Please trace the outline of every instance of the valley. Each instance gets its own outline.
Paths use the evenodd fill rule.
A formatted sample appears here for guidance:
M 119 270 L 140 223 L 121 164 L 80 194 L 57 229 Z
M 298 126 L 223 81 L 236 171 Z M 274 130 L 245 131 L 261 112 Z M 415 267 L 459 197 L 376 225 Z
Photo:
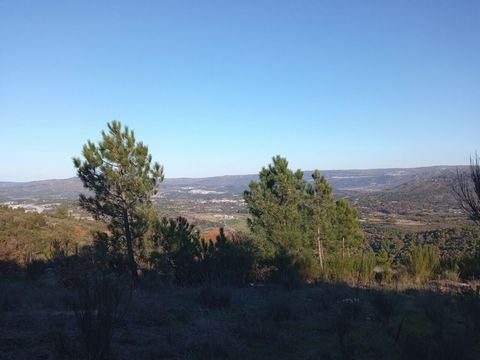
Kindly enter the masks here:
M 363 224 L 374 224 L 378 226 L 393 226 L 408 230 L 428 230 L 466 225 L 467 221 L 452 193 L 451 186 L 455 180 L 457 167 L 451 166 L 436 166 L 432 167 L 397 169 L 350 170 L 329 170 L 321 172 L 333 187 L 336 198 L 345 197 L 360 211 Z M 247 189 L 250 181 L 257 179 L 257 175 L 234 175 L 205 178 L 168 178 L 159 186 L 159 190 L 155 197 L 155 202 L 160 213 L 165 216 L 184 216 L 203 230 L 221 226 L 244 229 L 247 213 L 242 192 Z M 82 211 L 74 205 L 79 193 L 84 191 L 80 182 L 76 177 L 62 180 L 49 180 L 21 183 L 12 183 L 0 182 L 0 202 L 13 207 L 24 207 L 28 211 L 53 211 L 60 203 L 72 207 L 74 216 L 82 216 Z M 311 178 L 311 170 L 304 173 L 306 180 Z M 458 167 L 462 172 L 466 167 Z

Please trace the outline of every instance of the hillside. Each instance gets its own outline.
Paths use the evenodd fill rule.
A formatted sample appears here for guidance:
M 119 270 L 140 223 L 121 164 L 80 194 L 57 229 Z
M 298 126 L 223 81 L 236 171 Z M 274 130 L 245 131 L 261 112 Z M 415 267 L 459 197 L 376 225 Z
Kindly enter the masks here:
M 407 181 L 378 191 L 347 190 L 341 193 L 350 199 L 354 205 L 360 209 L 363 218 L 380 220 L 387 218 L 398 225 L 435 228 L 453 225 L 458 222 L 462 222 L 466 220 L 452 191 L 452 186 L 456 179 L 456 168 L 443 168 L 427 173 L 415 175 Z
M 326 170 L 322 172 L 336 191 L 356 190 L 361 191 L 369 191 L 390 189 L 390 192 L 402 191 L 402 185 L 408 187 L 408 184 L 417 181 L 431 181 L 436 178 L 441 179 L 454 173 L 456 167 L 437 166 L 433 167 L 359 170 Z M 30 182 L 0 182 L 0 201 L 16 201 L 29 200 L 33 201 L 52 200 L 74 200 L 83 189 L 79 179 L 74 178 L 36 181 Z M 160 186 L 160 193 L 165 194 L 185 193 L 195 196 L 206 192 L 211 194 L 220 193 L 230 195 L 241 195 L 248 187 L 249 182 L 257 178 L 256 174 L 248 175 L 232 175 L 202 178 L 167 178 Z M 305 176 L 307 180 L 311 178 L 312 171 L 306 171 Z
M 425 230 L 454 226 L 466 220 L 460 210 L 451 190 L 451 186 L 455 179 L 457 166 L 436 166 L 419 168 L 356 170 L 332 170 L 322 171 L 334 189 L 335 194 L 339 197 L 347 197 L 361 212 L 363 220 L 378 223 L 385 223 Z M 203 178 L 168 178 L 160 185 L 156 200 L 161 214 L 169 216 L 185 216 L 204 229 L 221 226 L 237 226 L 244 229 L 246 212 L 242 196 L 244 190 L 248 188 L 249 182 L 256 179 L 258 175 L 233 175 Z M 0 202 L 15 202 L 25 205 L 76 201 L 79 193 L 85 191 L 77 177 L 60 180 L 48 180 L 22 183 L 0 182 Z M 312 171 L 305 171 L 305 178 L 310 180 Z

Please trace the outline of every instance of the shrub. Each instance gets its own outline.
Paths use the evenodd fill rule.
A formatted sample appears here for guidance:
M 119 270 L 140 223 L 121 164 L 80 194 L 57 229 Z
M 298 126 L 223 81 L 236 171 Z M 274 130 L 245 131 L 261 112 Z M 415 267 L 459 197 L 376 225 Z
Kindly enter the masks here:
M 52 260 L 50 262 L 56 275 L 61 283 L 67 288 L 74 289 L 79 289 L 87 285 L 88 279 L 88 274 L 94 270 L 93 264 L 87 250 L 83 253 L 69 256 L 60 255 Z
M 439 250 L 436 246 L 432 245 L 425 245 L 417 246 L 413 245 L 408 252 L 405 259 L 405 263 L 409 272 L 414 278 L 416 282 L 423 282 L 429 279 L 438 267 L 440 263 L 440 254 Z
M 204 258 L 202 264 L 202 269 L 205 278 L 218 281 L 225 284 L 241 286 L 246 284 L 249 280 L 253 279 L 253 267 L 255 262 L 255 258 L 253 248 L 250 239 L 243 235 L 232 236 L 229 240 L 225 234 L 223 228 L 220 228 L 220 233 L 215 242 L 203 243 Z
M 114 329 L 120 318 L 126 313 L 126 308 L 122 308 L 122 293 L 121 288 L 117 282 L 107 276 L 103 276 L 89 281 L 86 286 L 79 291 L 79 297 L 78 301 L 74 306 L 79 333 L 83 347 L 83 351 L 88 359 L 109 359 L 111 350 L 111 341 Z
M 202 280 L 201 262 L 204 256 L 202 244 L 198 230 L 183 217 L 179 217 L 175 219 L 163 218 L 156 222 L 153 237 L 153 244 L 157 249 L 150 257 L 150 263 L 155 266 L 162 266 L 155 269 L 168 275 L 172 273 L 177 282 L 181 284 L 191 284 Z M 159 261 L 159 254 L 165 256 L 165 261 Z M 154 253 L 156 257 L 151 257 Z
M 151 267 L 167 277 L 173 277 L 179 284 L 190 284 L 208 281 L 213 281 L 233 285 L 245 285 L 252 276 L 255 259 L 252 245 L 249 239 L 244 236 L 238 236 L 227 239 L 222 227 L 215 242 L 211 241 L 207 242 L 201 238 L 197 229 L 184 218 L 180 217 L 176 219 L 164 218 L 157 222 L 153 238 L 154 248 L 147 259 Z
M 477 248 L 474 254 L 469 256 L 465 256 L 460 260 L 458 265 L 459 267 L 459 274 L 462 279 L 476 279 L 480 278 L 480 248 Z
M 382 247 L 380 251 L 376 255 L 376 264 L 381 268 L 381 272 L 377 272 L 375 275 L 375 280 L 380 284 L 387 284 L 391 282 L 393 273 L 392 266 L 392 259 L 387 250 Z
M 460 279 L 460 273 L 458 265 L 453 267 L 444 269 L 442 274 L 442 278 L 445 280 L 454 282 L 458 282 Z
M 332 280 L 352 281 L 352 277 L 354 269 L 354 258 L 347 255 L 345 256 L 341 254 L 334 254 L 328 262 L 328 268 L 326 272 L 328 278 Z
M 285 252 L 282 252 L 275 257 L 273 261 L 274 266 L 275 270 L 272 275 L 272 280 L 288 289 L 294 289 L 299 287 L 302 285 L 303 281 L 301 274 L 302 271 L 301 266 L 292 256 Z
M 357 282 L 365 283 L 369 283 L 373 280 L 374 274 L 374 269 L 376 262 L 375 256 L 372 250 L 368 249 L 368 250 L 364 251 L 360 254 L 354 256 L 354 264 L 353 262 L 354 271 L 357 277 Z
M 91 248 L 93 262 L 96 268 L 102 271 L 113 272 L 120 274 L 128 271 L 128 263 L 123 252 L 121 251 L 120 246 L 121 242 L 113 235 L 111 236 L 104 232 L 97 232 L 94 237 L 93 245 Z

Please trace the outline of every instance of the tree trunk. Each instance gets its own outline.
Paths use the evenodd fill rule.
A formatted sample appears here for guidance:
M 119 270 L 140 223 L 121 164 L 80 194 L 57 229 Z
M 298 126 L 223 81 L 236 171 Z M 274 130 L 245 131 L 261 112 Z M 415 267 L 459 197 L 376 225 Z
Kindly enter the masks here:
M 321 242 L 320 237 L 320 227 L 318 227 L 317 230 L 317 239 L 318 253 L 320 265 L 321 270 L 325 269 L 324 268 L 323 259 L 323 254 Z
M 130 269 L 132 276 L 133 281 L 135 288 L 138 284 L 139 280 L 137 270 L 137 265 L 134 257 L 133 246 L 133 242 L 130 227 L 127 208 L 125 206 L 123 209 L 123 217 L 125 230 L 125 234 L 127 246 L 127 256 Z

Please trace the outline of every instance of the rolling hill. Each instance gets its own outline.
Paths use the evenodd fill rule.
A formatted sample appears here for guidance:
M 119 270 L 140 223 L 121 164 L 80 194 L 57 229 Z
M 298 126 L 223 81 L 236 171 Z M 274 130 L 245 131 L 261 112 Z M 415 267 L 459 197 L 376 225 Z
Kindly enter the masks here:
M 396 198 L 400 196 L 404 199 L 417 200 L 417 193 L 425 194 L 425 192 L 438 196 L 445 191 L 447 187 L 443 185 L 452 180 L 457 167 L 449 166 L 435 166 L 433 167 L 356 170 L 330 170 L 322 171 L 336 192 L 342 194 L 348 192 L 381 192 L 385 200 Z M 257 175 L 234 175 L 200 178 L 167 178 L 160 186 L 160 194 L 164 196 L 171 196 L 175 197 L 181 195 L 194 198 L 200 195 L 222 195 L 222 197 L 237 196 L 241 195 L 248 187 L 249 182 L 256 179 Z M 44 201 L 75 200 L 80 192 L 85 191 L 77 178 L 69 178 L 28 182 L 0 182 L 0 201 Z M 305 178 L 310 179 L 312 171 L 305 171 Z

